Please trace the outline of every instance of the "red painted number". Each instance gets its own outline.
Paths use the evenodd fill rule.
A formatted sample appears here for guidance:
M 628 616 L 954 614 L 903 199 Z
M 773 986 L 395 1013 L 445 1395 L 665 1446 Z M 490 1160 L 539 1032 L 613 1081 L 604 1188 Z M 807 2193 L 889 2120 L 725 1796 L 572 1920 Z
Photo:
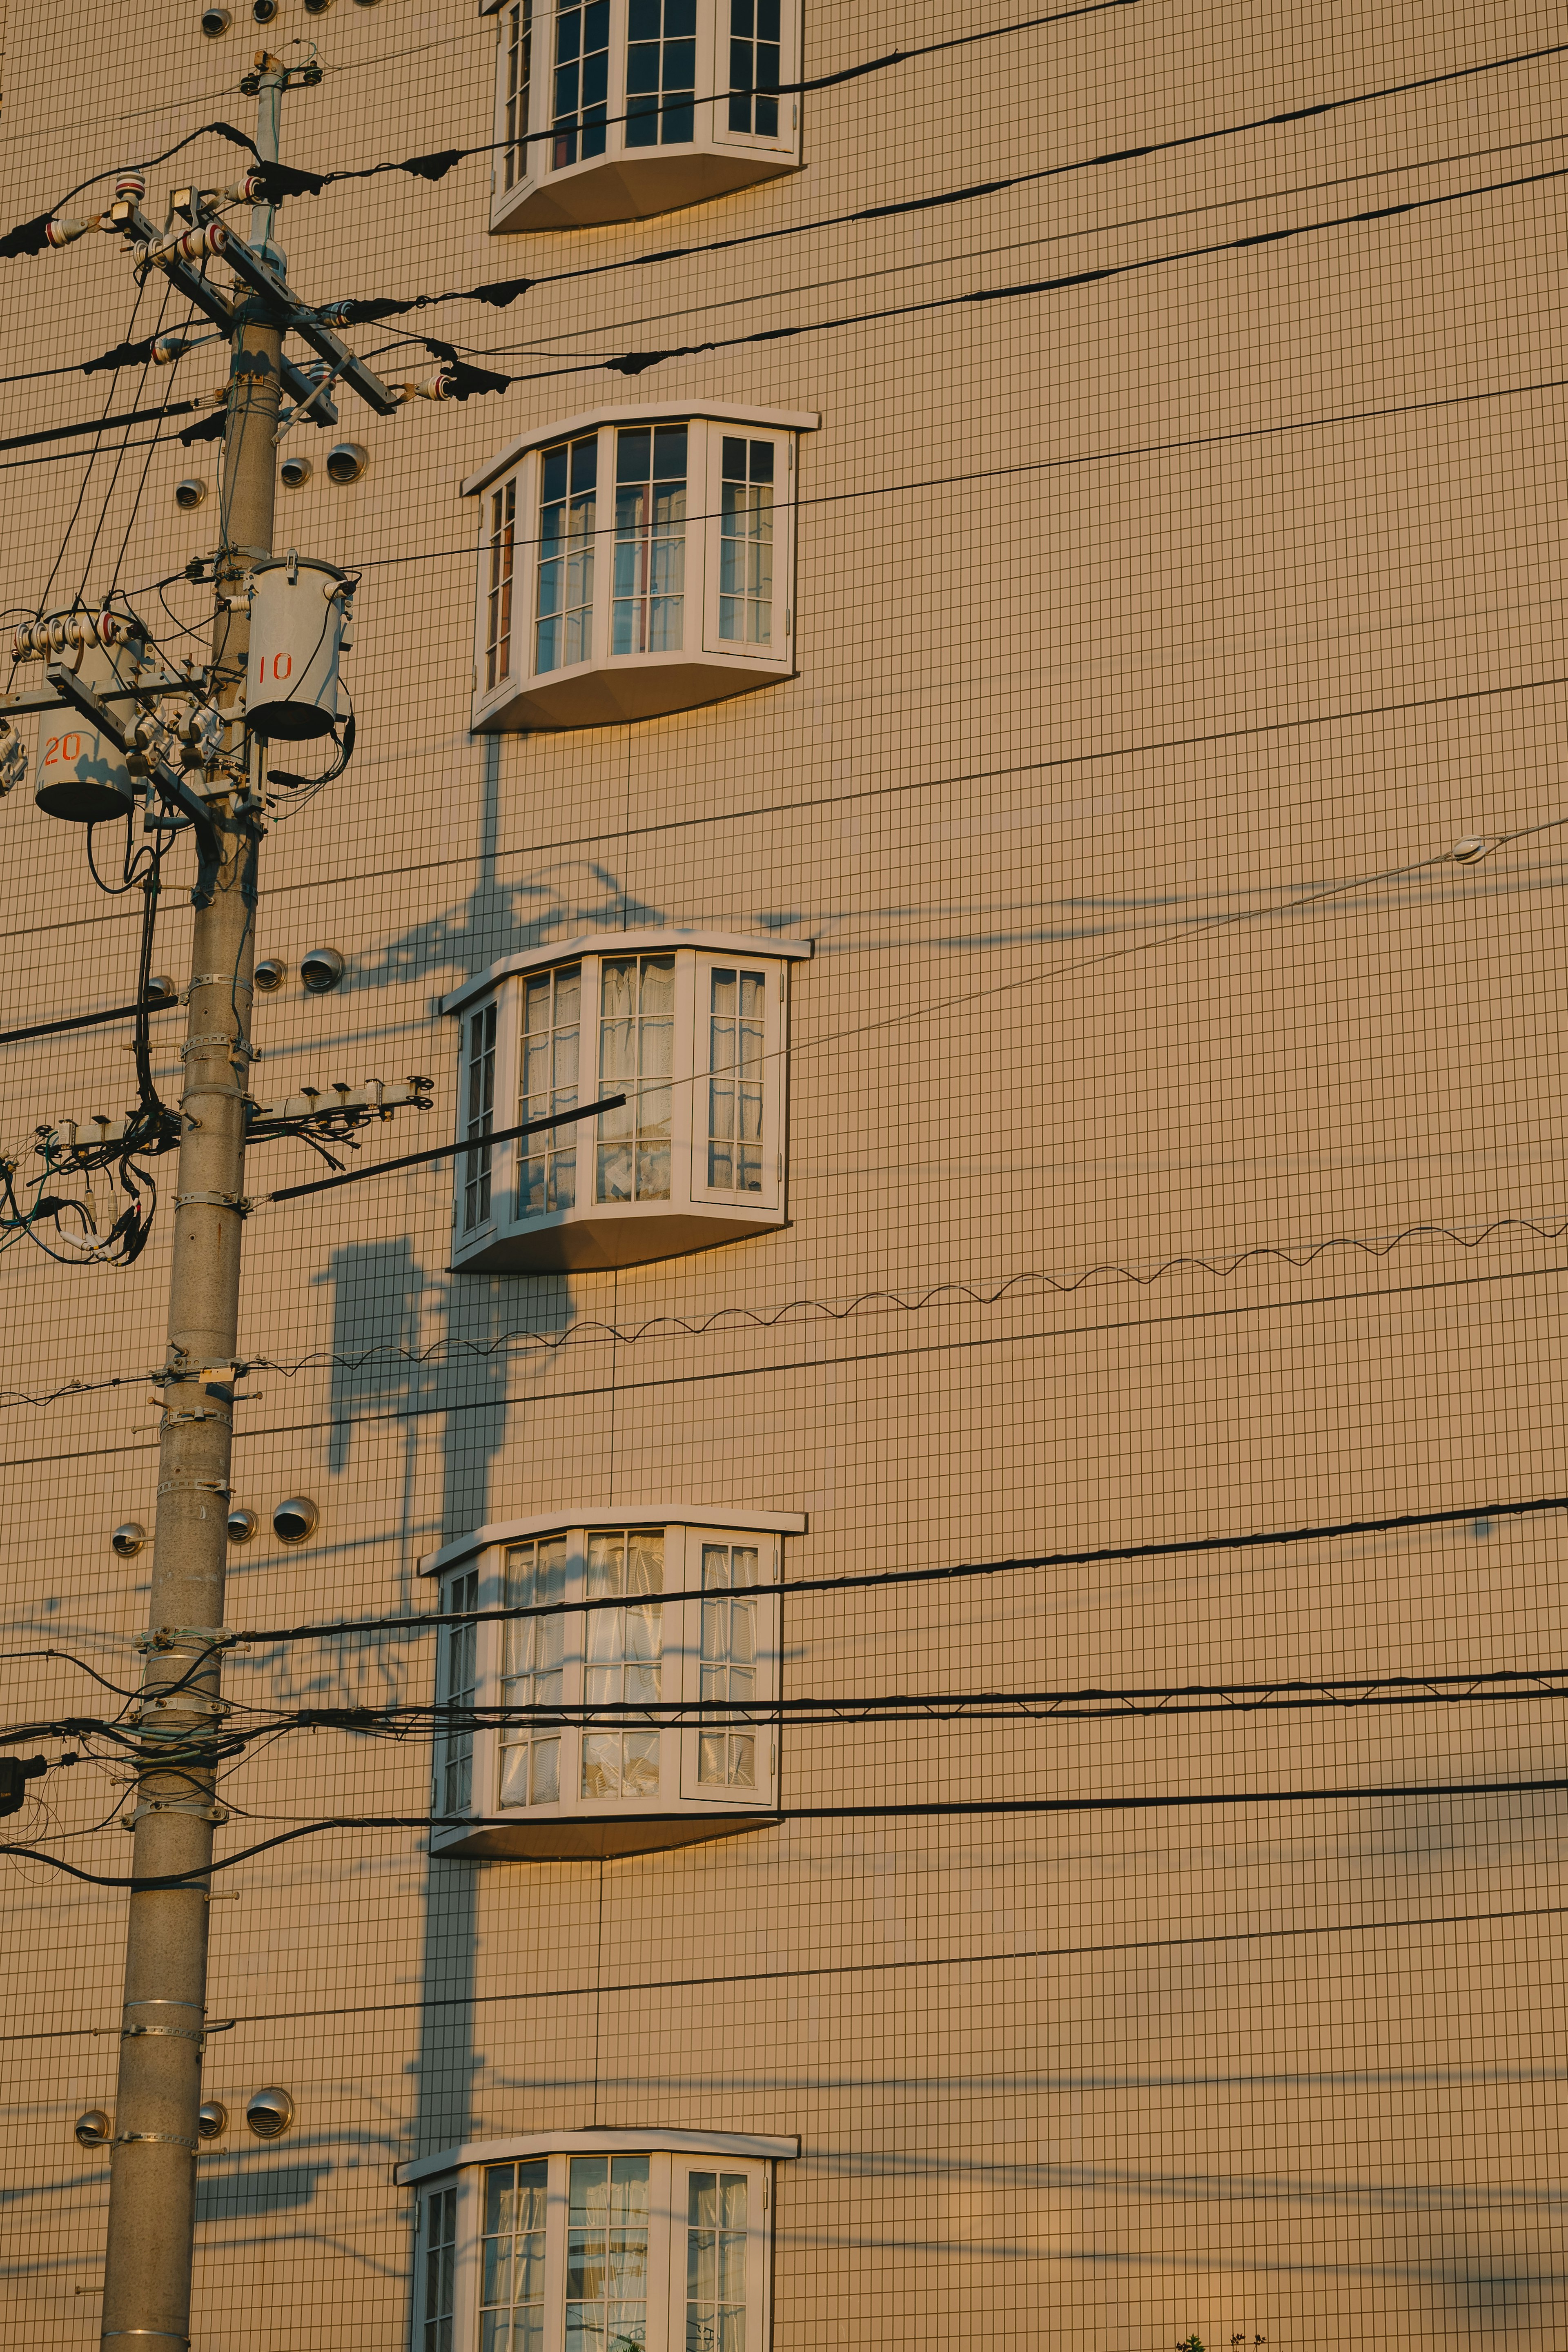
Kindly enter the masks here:
M 258 682 L 267 683 L 269 674 L 272 680 L 279 682 L 286 681 L 292 674 L 292 659 L 290 655 L 285 653 L 273 656 L 269 663 L 265 654 L 258 659 Z

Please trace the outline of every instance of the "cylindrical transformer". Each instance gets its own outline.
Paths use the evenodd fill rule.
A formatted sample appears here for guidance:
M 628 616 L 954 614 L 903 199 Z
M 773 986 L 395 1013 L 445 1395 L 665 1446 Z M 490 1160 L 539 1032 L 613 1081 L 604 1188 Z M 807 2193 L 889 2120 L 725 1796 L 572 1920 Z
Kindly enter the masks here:
M 72 709 L 47 710 L 40 718 L 34 770 L 36 803 L 43 812 L 68 822 L 89 824 L 125 815 L 133 809 L 136 789 L 122 751 Z M 74 640 L 50 649 L 49 658 L 70 667 L 88 688 L 103 699 L 135 683 L 141 672 L 140 647 L 133 639 L 108 646 L 91 633 L 94 616 L 69 615 Z M 115 716 L 129 722 L 135 713 L 132 704 L 112 703 Z
M 247 724 L 258 738 L 305 740 L 327 735 L 338 719 L 338 658 L 352 585 L 352 577 L 330 563 L 289 551 L 287 556 L 259 562 L 253 567 Z

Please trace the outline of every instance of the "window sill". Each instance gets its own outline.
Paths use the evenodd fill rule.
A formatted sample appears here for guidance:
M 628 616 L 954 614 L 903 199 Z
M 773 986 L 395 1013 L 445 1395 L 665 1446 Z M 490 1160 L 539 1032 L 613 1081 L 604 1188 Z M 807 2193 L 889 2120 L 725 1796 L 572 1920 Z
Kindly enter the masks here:
M 794 674 L 787 660 L 740 655 L 645 655 L 605 663 L 585 664 L 543 677 L 476 701 L 470 728 L 476 733 L 574 729 L 624 723 L 699 708 L 784 680 Z
M 787 150 L 738 147 L 734 149 L 687 148 L 601 157 L 521 184 L 497 198 L 492 205 L 490 235 L 616 224 L 696 205 L 799 170 L 799 159 Z
M 476 1818 L 470 1824 L 432 1829 L 430 1849 L 432 1856 L 462 1859 L 575 1860 L 610 1858 L 675 1849 L 776 1824 L 782 1816 L 769 1805 L 748 1809 L 732 1806 L 712 1813 L 696 1811 L 675 1813 L 619 1814 L 600 1818 L 578 1812 L 541 1817 L 494 1815 Z
M 783 1208 L 650 1202 L 565 1211 L 510 1229 L 495 1227 L 453 1245 L 451 1272 L 549 1273 L 613 1269 L 657 1262 L 783 1229 L 788 1222 Z

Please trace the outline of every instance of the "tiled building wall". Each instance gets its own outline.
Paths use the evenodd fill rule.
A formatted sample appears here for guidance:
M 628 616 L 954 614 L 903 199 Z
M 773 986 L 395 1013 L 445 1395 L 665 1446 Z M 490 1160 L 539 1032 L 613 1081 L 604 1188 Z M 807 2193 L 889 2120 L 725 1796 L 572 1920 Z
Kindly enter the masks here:
M 238 1427 L 237 1499 L 318 1498 L 317 1538 L 235 1554 L 231 1624 L 426 1608 L 419 1557 L 488 1520 L 663 1496 L 810 1515 L 786 1579 L 1458 1512 L 1458 1524 L 792 1600 L 785 1687 L 803 1697 L 1479 1673 L 1557 1662 L 1560 1519 L 1486 1509 L 1563 1492 L 1555 1310 L 1562 1271 L 1558 504 L 1563 61 L 1544 8 L 1159 11 L 1142 0 L 898 66 L 806 99 L 801 173 L 659 223 L 491 241 L 486 166 L 347 182 L 284 210 L 291 277 L 310 296 L 408 294 L 605 264 L 1183 139 L 1192 142 L 921 212 L 539 287 L 506 311 L 457 303 L 354 336 L 445 335 L 524 378 L 503 396 L 344 422 L 372 454 L 363 484 L 280 497 L 278 543 L 365 569 L 351 677 L 362 749 L 344 782 L 278 826 L 266 845 L 260 952 L 341 950 L 344 988 L 258 1000 L 257 1087 L 435 1073 L 434 1142 L 454 1116 L 457 1041 L 436 1000 L 501 954 L 593 929 L 694 926 L 816 940 L 794 989 L 788 1231 L 659 1266 L 563 1278 L 449 1274 L 451 1171 L 437 1166 L 252 1219 L 242 1345 L 273 1361 Z M 202 2164 L 197 2346 L 291 2352 L 405 2342 L 413 2203 L 393 2165 L 463 2140 L 594 2124 L 800 2134 L 777 2189 L 776 2347 L 980 2340 L 1158 2352 L 1179 2340 L 1427 2344 L 1561 2336 L 1559 1790 L 1331 1800 L 1330 1791 L 1562 1778 L 1553 1699 L 1318 1711 L 817 1727 L 786 1736 L 783 1801 L 791 1808 L 1149 1797 L 1145 1809 L 818 1821 L 621 1862 L 429 1864 L 417 1832 L 334 1831 L 217 1874 L 208 2087 L 235 2111 L 265 2081 L 291 2088 L 300 2121 L 275 2149 L 233 2127 Z M 520 431 L 614 398 L 818 409 L 802 450 L 795 679 L 689 715 L 577 733 L 470 737 L 474 511 L 457 485 Z M 100 1709 L 73 1656 L 125 1683 L 146 1580 L 108 1551 L 114 1524 L 153 1517 L 168 1217 L 130 1272 L 68 1271 L 18 1242 L 5 1256 L 6 1723 Z M 69 2126 L 112 2094 L 123 1897 L 16 1857 L 6 1906 L 8 2341 L 91 2343 L 108 2168 Z M 248 26 L 208 44 L 191 0 L 117 14 L 70 0 L 5 29 L 9 215 L 219 117 L 244 123 Z M 489 138 L 494 32 L 461 4 L 284 5 L 269 39 L 315 38 L 327 79 L 285 102 L 284 158 L 344 169 Z M 55 588 L 144 587 L 213 543 L 171 492 L 214 455 L 108 436 L 99 458 L 4 448 L 8 601 L 34 609 L 79 499 Z M 5 806 L 0 1003 L 15 1026 L 128 994 L 136 923 L 22 790 Z M 5 437 L 158 401 L 165 381 L 50 375 L 155 322 L 110 239 L 5 265 Z M 420 1812 L 428 1750 L 322 1731 L 258 1748 L 225 1783 L 232 1844 L 321 1816 Z M 429 1696 L 433 1642 L 416 1633 L 244 1652 L 227 1687 L 258 1706 Z M 118 1031 L 2 1049 L 0 1143 L 130 1097 Z M 976 30 L 969 13 L 805 5 L 808 75 Z M 7 1829 L 92 1873 L 123 1874 L 110 1777 L 79 1765 Z M 811 331 L 615 375 L 606 357 L 799 324 Z M 944 309 L 947 297 L 1123 268 L 1101 281 Z M 172 889 L 155 962 L 184 976 L 189 925 Z M 149 620 L 203 629 L 206 593 L 174 584 Z M 252 1189 L 316 1172 L 277 1143 L 256 1150 Z M 181 363 L 178 396 L 221 380 L 218 346 Z M 1291 123 L 1261 119 L 1397 85 L 1401 92 Z M 236 150 L 194 146 L 193 177 L 228 177 Z M 1473 866 L 1447 856 L 1468 834 L 1507 841 Z

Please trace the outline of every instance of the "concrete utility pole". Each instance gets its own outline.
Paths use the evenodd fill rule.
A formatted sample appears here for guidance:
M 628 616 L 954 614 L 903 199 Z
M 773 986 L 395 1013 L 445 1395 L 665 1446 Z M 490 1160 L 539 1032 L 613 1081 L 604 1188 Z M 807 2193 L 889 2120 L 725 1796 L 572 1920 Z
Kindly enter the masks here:
M 207 1976 L 208 1871 L 218 1818 L 206 1743 L 221 1717 L 219 1636 L 224 1612 L 238 1309 L 258 828 L 241 801 L 247 753 L 242 712 L 250 625 L 245 602 L 231 603 L 253 561 L 271 553 L 282 328 L 263 300 L 251 296 L 237 310 L 224 441 L 212 698 L 226 721 L 206 790 L 224 854 L 211 901 L 195 914 L 186 1038 L 152 1589 L 140 1719 L 142 1745 L 134 1821 L 133 1874 L 139 1880 L 179 1875 L 185 1884 L 132 1891 L 130 1903 L 101 2336 L 119 2352 L 189 2345 L 199 2103 Z M 277 160 L 284 68 L 269 55 L 261 60 L 257 146 L 263 160 Z M 252 215 L 251 244 L 269 243 L 273 208 L 261 204 Z

